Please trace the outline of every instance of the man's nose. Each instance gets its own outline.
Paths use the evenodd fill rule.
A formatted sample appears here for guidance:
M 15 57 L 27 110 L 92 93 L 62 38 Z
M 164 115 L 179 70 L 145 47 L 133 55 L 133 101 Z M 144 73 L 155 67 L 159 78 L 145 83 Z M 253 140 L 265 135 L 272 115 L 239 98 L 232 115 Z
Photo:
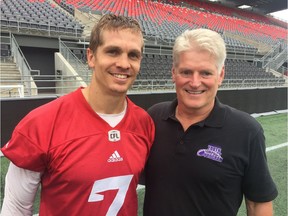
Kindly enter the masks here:
M 201 76 L 197 73 L 192 73 L 190 77 L 189 76 L 190 81 L 189 82 L 191 86 L 195 87 L 199 87 L 201 83 Z
M 118 58 L 116 63 L 117 67 L 122 67 L 120 68 L 129 69 L 130 67 L 130 63 L 129 58 L 128 56 L 123 54 L 124 55 L 119 56 L 119 58 Z

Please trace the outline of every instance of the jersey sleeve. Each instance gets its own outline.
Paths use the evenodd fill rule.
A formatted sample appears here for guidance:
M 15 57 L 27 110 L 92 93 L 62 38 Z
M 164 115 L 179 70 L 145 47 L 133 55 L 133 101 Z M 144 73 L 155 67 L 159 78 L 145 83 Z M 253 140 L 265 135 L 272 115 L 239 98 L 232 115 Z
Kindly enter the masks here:
M 49 115 L 44 115 L 45 110 L 41 109 L 39 110 L 37 109 L 32 111 L 23 118 L 18 124 L 13 131 L 11 139 L 6 143 L 1 150 L 4 155 L 18 167 L 38 172 L 43 172 L 45 168 L 46 153 L 48 150 L 49 144 L 49 137 L 51 133 L 51 119 Z
M 1 150 L 4 155 L 18 167 L 38 172 L 40 172 L 44 171 L 45 167 L 45 159 L 46 157 L 44 152 L 30 139 L 24 135 L 16 129 L 15 129 L 12 135 L 12 137 L 8 142 Z
M 63 102 L 65 96 L 36 108 L 28 113 L 22 120 L 18 123 L 13 132 L 10 140 L 5 144 L 1 150 L 5 156 L 17 166 L 21 168 L 27 169 L 33 171 L 39 172 L 43 172 L 46 168 L 48 157 L 47 157 L 49 150 L 51 142 L 51 138 L 54 132 L 55 125 L 55 120 Z

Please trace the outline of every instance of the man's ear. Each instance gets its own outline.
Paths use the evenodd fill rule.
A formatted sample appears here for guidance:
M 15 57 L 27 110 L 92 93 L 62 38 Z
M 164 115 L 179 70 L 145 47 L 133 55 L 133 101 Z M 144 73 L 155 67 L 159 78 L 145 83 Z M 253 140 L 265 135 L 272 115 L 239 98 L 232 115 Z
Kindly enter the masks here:
M 173 65 L 171 72 L 172 74 L 172 79 L 173 83 L 175 83 L 175 79 L 176 73 L 175 75 L 176 72 L 176 70 Z
M 87 59 L 87 63 L 89 67 L 90 68 L 94 68 L 95 64 L 94 66 L 95 58 L 93 51 L 89 48 L 87 48 L 86 53 Z
M 225 66 L 223 66 L 220 72 L 218 82 L 218 86 L 222 86 L 221 85 L 224 79 L 225 75 Z

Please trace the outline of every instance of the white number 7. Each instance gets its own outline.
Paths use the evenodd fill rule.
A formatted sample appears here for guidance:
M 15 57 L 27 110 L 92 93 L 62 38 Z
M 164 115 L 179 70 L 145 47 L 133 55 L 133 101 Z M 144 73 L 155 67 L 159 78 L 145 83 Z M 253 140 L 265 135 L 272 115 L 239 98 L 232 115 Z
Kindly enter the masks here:
M 96 193 L 98 193 L 109 190 L 113 190 L 118 189 L 118 191 L 112 203 L 109 208 L 107 213 L 106 216 L 113 216 L 117 215 L 118 212 L 122 206 L 124 202 L 129 185 L 132 179 L 133 175 L 124 175 L 126 176 L 122 176 L 112 177 L 100 180 L 95 181 L 92 188 L 90 195 L 88 199 L 88 202 L 96 202 L 104 200 L 104 195 L 98 194 Z

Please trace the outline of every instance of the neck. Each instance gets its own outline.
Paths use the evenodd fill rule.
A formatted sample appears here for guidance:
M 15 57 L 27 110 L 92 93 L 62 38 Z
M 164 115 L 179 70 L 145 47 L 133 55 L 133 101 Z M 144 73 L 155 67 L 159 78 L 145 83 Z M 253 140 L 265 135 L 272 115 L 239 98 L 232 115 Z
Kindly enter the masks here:
M 176 108 L 175 113 L 176 118 L 178 119 L 182 126 L 185 132 L 191 125 L 192 125 L 198 122 L 202 121 L 207 118 L 211 111 L 213 107 L 206 110 L 194 110 L 183 108 L 182 107 L 178 105 Z
M 113 95 L 109 94 L 103 94 L 102 92 L 95 90 L 92 89 L 91 86 L 89 86 L 81 90 L 86 100 L 95 112 L 105 114 L 117 114 L 122 112 L 125 108 L 126 99 L 126 95 L 125 94 L 118 96 Z

